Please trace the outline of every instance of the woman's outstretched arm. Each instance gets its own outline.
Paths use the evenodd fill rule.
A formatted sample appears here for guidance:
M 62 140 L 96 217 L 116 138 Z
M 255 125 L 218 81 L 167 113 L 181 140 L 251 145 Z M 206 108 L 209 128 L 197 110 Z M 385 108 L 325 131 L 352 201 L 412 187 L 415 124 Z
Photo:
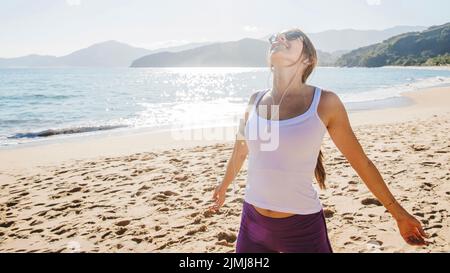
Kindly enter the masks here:
M 391 214 L 396 221 L 401 235 L 408 244 L 415 245 L 422 245 L 427 244 L 424 238 L 428 237 L 423 230 L 420 222 L 406 211 L 397 201 L 388 188 L 378 170 L 371 160 L 367 156 L 356 137 L 351 127 L 345 107 L 338 96 L 334 93 L 328 91 L 326 95 L 326 99 L 323 100 L 325 109 L 332 109 L 328 119 L 327 129 L 331 138 L 335 144 L 367 186 L 369 189 Z
M 246 123 L 248 119 L 249 114 L 257 93 L 256 93 L 251 96 L 248 105 L 244 115 L 244 119 L 240 122 L 233 149 L 232 154 L 227 164 L 226 171 L 221 183 L 217 185 L 214 191 L 212 199 L 213 199 L 214 203 L 209 209 L 213 211 L 218 211 L 224 202 L 227 189 L 232 182 L 235 178 L 241 169 L 244 162 L 248 154 L 248 149 L 246 141 L 244 137 L 244 128 Z

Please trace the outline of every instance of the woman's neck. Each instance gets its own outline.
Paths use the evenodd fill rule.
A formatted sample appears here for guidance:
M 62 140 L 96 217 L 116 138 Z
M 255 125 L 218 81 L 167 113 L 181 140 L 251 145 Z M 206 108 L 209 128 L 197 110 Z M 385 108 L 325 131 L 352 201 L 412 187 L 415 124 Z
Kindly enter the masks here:
M 302 78 L 303 74 L 302 71 L 296 72 L 297 68 L 284 67 L 279 69 L 274 69 L 273 74 L 273 88 L 271 92 L 271 96 L 277 101 L 280 101 L 284 94 L 283 100 L 291 95 L 295 94 L 305 89 L 308 86 L 302 82 Z

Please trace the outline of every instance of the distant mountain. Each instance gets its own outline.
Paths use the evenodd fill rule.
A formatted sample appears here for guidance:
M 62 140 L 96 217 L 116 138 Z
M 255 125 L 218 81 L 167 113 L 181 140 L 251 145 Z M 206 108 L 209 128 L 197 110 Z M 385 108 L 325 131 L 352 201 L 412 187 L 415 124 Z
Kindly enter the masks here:
M 0 67 L 63 67 L 70 66 L 93 67 L 128 67 L 131 61 L 147 54 L 152 51 L 145 49 L 133 47 L 126 44 L 115 41 L 108 41 L 100 43 L 91 46 L 74 52 L 65 56 L 60 57 L 50 56 L 32 55 L 16 58 L 0 59 Z
M 450 51 L 450 23 L 439 26 L 433 26 L 422 32 L 412 32 L 399 35 L 390 38 L 380 43 L 360 48 L 343 55 L 336 63 L 340 66 L 357 66 L 376 67 L 390 65 L 412 65 L 433 64 L 437 63 L 441 64 L 447 62 Z
M 256 39 L 246 38 L 237 41 L 218 43 L 213 44 L 179 52 L 162 52 L 145 56 L 138 59 L 132 63 L 131 67 L 268 67 L 267 59 L 270 47 L 269 43 Z M 331 65 L 338 58 L 330 54 L 318 51 L 319 62 L 324 61 L 325 65 Z
M 154 50 L 146 50 L 148 49 L 134 47 L 117 41 L 107 41 L 96 44 L 61 57 L 37 55 L 31 55 L 15 58 L 0 58 L 0 67 L 70 67 L 74 66 L 79 67 L 129 67 L 133 60 L 149 54 L 164 51 L 176 52 L 201 46 L 209 43 L 193 43 L 180 46 L 165 48 Z
M 194 42 L 196 43 L 191 43 L 179 46 L 178 46 L 163 48 L 152 50 L 151 51 L 149 54 L 153 54 L 161 52 L 178 52 L 195 48 L 216 43 L 217 42 Z
M 87 67 L 127 67 L 131 64 L 136 67 L 141 66 L 202 66 L 209 65 L 218 66 L 222 65 L 227 66 L 266 66 L 266 56 L 268 48 L 267 36 L 262 39 L 246 39 L 236 42 L 214 42 L 192 43 L 179 46 L 149 50 L 131 46 L 121 42 L 113 41 L 102 42 L 61 57 L 38 55 L 31 55 L 15 58 L 0 58 L 0 67 L 70 67 L 74 66 Z M 392 36 L 409 31 L 421 31 L 426 27 L 400 26 L 380 31 L 376 30 L 363 31 L 359 30 L 333 30 L 309 34 L 318 51 L 320 66 L 332 66 L 341 55 L 357 48 L 380 42 Z M 441 62 L 442 58 L 435 61 Z
M 337 30 L 331 30 L 315 33 L 306 33 L 318 50 L 333 53 L 337 51 L 348 51 L 380 42 L 390 37 L 407 32 L 418 31 L 422 31 L 426 29 L 426 27 L 420 26 L 398 26 L 382 30 L 355 30 L 351 29 Z M 268 35 L 260 39 L 267 41 L 270 35 Z
M 254 67 L 267 66 L 265 57 L 269 49 L 269 44 L 259 40 L 247 38 L 237 41 L 213 44 L 179 52 L 163 52 L 145 56 L 134 61 L 131 66 L 134 67 L 197 67 L 201 66 L 214 67 L 227 67 L 231 66 L 244 67 Z
M 29 55 L 21 57 L 13 58 L 0 58 L 0 67 L 34 67 L 41 66 L 45 67 L 52 66 L 56 66 L 58 63 L 58 58 L 54 56 L 50 56 L 40 55 L 32 54 L 34 55 Z
M 129 45 L 115 41 L 109 41 L 101 43 L 95 44 L 91 46 L 74 52 L 68 55 L 58 58 L 60 65 L 67 66 L 78 66 L 111 67 L 121 67 L 128 66 L 131 62 L 133 60 L 149 53 L 150 51 L 146 49 L 133 47 Z

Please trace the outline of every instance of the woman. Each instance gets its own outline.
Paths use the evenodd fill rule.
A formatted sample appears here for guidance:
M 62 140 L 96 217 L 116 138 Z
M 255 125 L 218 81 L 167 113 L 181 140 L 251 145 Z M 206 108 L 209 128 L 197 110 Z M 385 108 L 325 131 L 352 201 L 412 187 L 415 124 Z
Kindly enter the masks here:
M 249 154 L 248 176 L 239 232 L 236 244 L 236 252 L 333 252 L 328 237 L 323 210 L 316 191 L 312 184 L 312 177 L 315 176 L 321 188 L 325 188 L 325 175 L 320 148 L 324 134 L 327 130 L 330 137 L 371 191 L 386 208 L 396 221 L 401 235 L 408 244 L 415 245 L 424 245 L 426 235 L 420 223 L 401 206 L 390 192 L 374 164 L 366 155 L 351 128 L 345 107 L 335 93 L 308 85 L 306 81 L 317 63 L 316 51 L 310 40 L 301 30 L 295 28 L 272 36 L 270 40 L 271 46 L 268 59 L 273 73 L 273 88 L 253 94 L 250 98 L 244 121 L 238 132 L 244 138 L 238 136 L 222 182 L 217 186 L 213 195 L 214 205 L 209 208 L 215 212 L 223 205 L 228 186 L 234 180 L 247 156 Z M 271 140 L 275 141 L 273 147 L 263 146 L 263 137 L 254 136 L 263 130 L 270 131 Z

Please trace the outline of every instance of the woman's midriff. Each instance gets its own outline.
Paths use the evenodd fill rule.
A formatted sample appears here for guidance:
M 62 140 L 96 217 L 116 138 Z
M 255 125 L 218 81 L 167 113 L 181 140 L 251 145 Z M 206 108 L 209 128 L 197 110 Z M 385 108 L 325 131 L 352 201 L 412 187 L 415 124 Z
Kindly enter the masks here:
M 253 206 L 257 212 L 264 216 L 274 218 L 286 218 L 295 215 L 295 214 L 281 212 L 265 209 L 257 207 L 253 205 Z

